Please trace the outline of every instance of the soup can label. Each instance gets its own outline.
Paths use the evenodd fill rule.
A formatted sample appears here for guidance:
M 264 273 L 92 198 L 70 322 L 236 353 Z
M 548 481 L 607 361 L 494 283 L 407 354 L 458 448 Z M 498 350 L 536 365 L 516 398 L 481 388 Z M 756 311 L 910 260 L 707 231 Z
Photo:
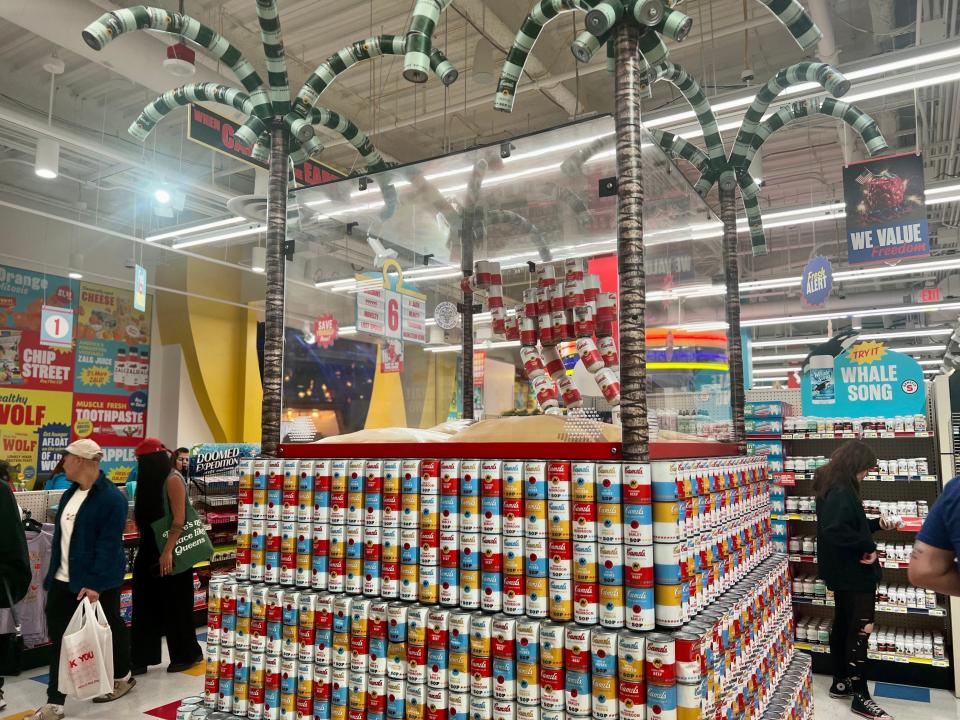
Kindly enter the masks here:
M 540 659 L 540 667 L 559 669 L 563 668 L 564 657 L 565 625 L 553 623 L 541 623 L 539 631 Z
M 694 684 L 678 684 L 677 689 L 677 714 L 678 720 L 701 720 L 702 716 L 701 703 L 705 696 L 706 690 L 704 686 L 700 683 Z
M 539 666 L 535 663 L 517 663 L 517 700 L 522 705 L 539 705 L 540 699 L 539 672 Z
M 526 614 L 532 618 L 545 618 L 548 614 L 548 598 L 549 594 L 548 579 L 545 577 L 533 577 L 527 576 L 525 581 L 526 591 Z
M 601 626 L 609 628 L 624 628 L 625 620 L 624 590 L 623 586 L 607 585 L 599 585 L 599 618 Z
M 588 502 L 596 502 L 596 465 L 591 462 L 573 462 L 571 466 L 571 487 L 573 501 Z
M 549 582 L 549 594 L 548 611 L 551 619 L 558 622 L 567 622 L 573 620 L 573 599 L 572 580 L 568 579 L 553 579 L 551 578 Z
M 597 538 L 597 504 L 591 501 L 587 501 L 573 500 L 572 505 L 571 514 L 572 518 L 571 527 L 572 536 L 574 540 L 589 542 L 595 542 Z
M 588 672 L 565 670 L 565 707 L 567 714 L 576 717 L 590 716 L 591 707 L 591 678 Z
M 574 598 L 573 617 L 575 622 L 586 625 L 594 625 L 599 623 L 599 585 L 595 583 L 586 583 L 574 581 Z
M 629 503 L 650 503 L 652 498 L 651 466 L 646 463 L 623 463 L 623 484 L 624 502 Z
M 547 463 L 543 461 L 526 461 L 524 469 L 525 480 L 524 487 L 524 497 L 529 500 L 545 500 L 547 496 L 547 479 L 546 475 Z
M 524 463 L 521 461 L 504 461 L 501 468 L 502 486 L 502 498 L 507 499 L 522 499 L 524 495 Z
M 583 542 L 575 541 L 572 548 L 573 562 L 573 579 L 578 582 L 591 583 L 596 583 L 597 579 L 598 545 L 594 542 Z
M 600 543 L 607 544 L 622 544 L 623 540 L 623 525 L 622 506 L 618 504 L 606 503 L 598 503 L 597 508 L 597 538 Z
M 625 584 L 628 588 L 635 587 L 652 587 L 654 580 L 654 560 L 655 548 L 652 544 L 644 546 L 626 546 L 624 550 Z
M 622 465 L 618 463 L 597 463 L 596 468 L 596 502 L 601 503 L 619 504 L 622 500 Z
M 542 499 L 525 499 L 525 511 L 526 523 L 524 531 L 525 535 L 528 539 L 547 537 L 547 501 Z
M 592 715 L 595 720 L 613 720 L 617 719 L 618 703 L 617 681 L 615 676 L 593 675 L 592 680 Z
M 677 685 L 659 685 L 649 684 L 646 686 L 648 715 L 648 720 L 677 720 Z
M 503 658 L 495 657 L 492 661 L 493 689 L 493 698 L 500 700 L 513 701 L 516 697 L 516 666 L 515 661 L 511 658 Z
M 632 681 L 622 681 L 618 684 L 620 716 L 624 720 L 646 720 L 646 689 L 645 684 L 641 681 L 636 682 Z
M 622 545 L 604 544 L 600 543 L 598 547 L 598 580 L 601 585 L 622 585 L 624 578 L 624 549 Z
M 651 545 L 654 541 L 653 514 L 653 506 L 649 504 L 625 504 L 623 508 L 625 543 L 629 545 Z
M 645 678 L 649 684 L 675 684 L 677 680 L 676 653 L 674 638 L 667 634 L 652 633 L 646 637 L 645 650 L 646 654 L 645 667 Z
M 652 506 L 653 520 L 653 538 L 656 543 L 671 543 L 678 542 L 685 538 L 685 522 L 687 502 L 683 499 L 669 502 L 654 502 Z
M 654 590 L 656 623 L 665 627 L 680 627 L 684 622 L 683 599 L 685 587 L 682 583 L 675 585 L 656 585 Z
M 565 710 L 565 674 L 563 669 L 545 668 L 541 668 L 540 676 L 541 708 L 548 710 Z
M 702 678 L 701 667 L 702 655 L 702 637 L 696 634 L 685 632 L 674 633 L 676 671 L 675 669 L 677 682 L 687 684 L 698 684 Z
M 493 720 L 516 720 L 516 715 L 517 707 L 515 702 L 511 700 L 502 700 L 494 698 L 492 710 L 492 716 Z

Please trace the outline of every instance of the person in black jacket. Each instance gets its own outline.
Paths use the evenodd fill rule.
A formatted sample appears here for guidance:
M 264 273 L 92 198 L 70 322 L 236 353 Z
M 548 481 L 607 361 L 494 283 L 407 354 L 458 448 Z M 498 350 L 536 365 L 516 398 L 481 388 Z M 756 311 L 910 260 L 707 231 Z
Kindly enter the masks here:
M 870 697 L 865 675 L 868 638 L 874 627 L 876 589 L 882 574 L 872 534 L 881 529 L 895 529 L 899 521 L 893 517 L 868 520 L 864 511 L 860 491 L 861 482 L 867 473 L 877 465 L 876 454 L 867 444 L 850 440 L 832 454 L 830 462 L 817 470 L 812 484 L 816 500 L 819 573 L 829 589 L 834 592 L 835 606 L 834 621 L 830 642 L 830 652 L 834 666 L 834 677 L 830 692 L 831 697 L 842 699 L 851 698 L 851 709 L 855 714 L 876 720 L 893 720 Z
M 20 601 L 27 593 L 32 576 L 23 524 L 19 508 L 8 482 L 9 475 L 7 462 L 0 460 L 0 608 L 8 608 Z M 3 677 L 0 675 L 0 711 L 7 706 L 3 694 Z M 14 637 L 11 633 L 0 636 L 0 643 L 13 643 Z

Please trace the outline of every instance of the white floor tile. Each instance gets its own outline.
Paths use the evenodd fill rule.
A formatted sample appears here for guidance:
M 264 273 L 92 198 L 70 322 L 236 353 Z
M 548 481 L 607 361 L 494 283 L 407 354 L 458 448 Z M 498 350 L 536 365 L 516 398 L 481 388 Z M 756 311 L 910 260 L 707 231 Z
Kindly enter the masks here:
M 874 698 L 879 705 L 898 720 L 960 720 L 960 703 L 950 691 L 930 689 L 930 703 L 913 702 L 882 697 Z M 848 720 L 859 717 L 851 714 L 849 701 L 839 700 L 831 698 L 828 693 L 831 682 L 830 676 L 814 674 L 814 720 Z M 873 691 L 872 681 L 869 688 Z

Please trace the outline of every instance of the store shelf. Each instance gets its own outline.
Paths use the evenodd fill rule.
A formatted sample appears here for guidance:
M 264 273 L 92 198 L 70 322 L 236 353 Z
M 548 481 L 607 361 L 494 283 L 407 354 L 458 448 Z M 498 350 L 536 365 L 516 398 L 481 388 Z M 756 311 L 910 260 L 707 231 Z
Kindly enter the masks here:
M 934 433 L 929 431 L 906 432 L 878 431 L 857 432 L 812 433 L 785 433 L 780 436 L 748 436 L 748 439 L 767 439 L 779 437 L 785 440 L 836 440 L 859 439 L 888 439 L 911 438 L 926 438 L 933 437 Z
M 914 476 L 902 475 L 887 475 L 868 475 L 863 482 L 923 482 L 936 483 L 939 479 L 934 475 L 918 475 Z M 796 480 L 813 480 L 814 472 L 785 471 L 774 473 L 774 475 L 791 475 Z
M 884 603 L 878 603 L 874 606 L 877 612 L 881 612 L 894 614 L 927 616 L 938 617 L 945 617 L 946 613 L 945 609 L 941 607 L 931 609 L 923 608 L 910 608 L 903 606 L 895 605 L 891 605 Z M 815 598 L 793 595 L 793 604 L 822 606 L 825 607 L 834 607 L 835 603 L 831 600 Z
M 897 653 L 884 653 L 867 651 L 868 658 L 874 660 L 908 664 L 914 664 L 945 668 L 950 667 L 949 660 L 936 660 L 929 658 L 902 655 Z
M 818 560 L 816 555 L 798 554 L 789 554 L 788 558 L 790 562 L 817 564 Z M 886 560 L 879 560 L 879 564 L 886 569 L 900 569 L 905 570 L 909 568 L 909 561 L 902 561 Z
M 789 520 L 805 522 L 816 522 L 817 518 L 815 513 L 771 513 L 771 519 L 778 520 Z M 883 532 L 891 532 L 914 533 L 919 532 L 919 528 L 915 529 L 905 528 L 899 528 Z M 880 516 L 867 515 L 868 519 L 875 519 Z
M 829 646 L 821 644 L 796 641 L 794 644 L 797 649 L 818 653 L 829 654 L 830 650 Z

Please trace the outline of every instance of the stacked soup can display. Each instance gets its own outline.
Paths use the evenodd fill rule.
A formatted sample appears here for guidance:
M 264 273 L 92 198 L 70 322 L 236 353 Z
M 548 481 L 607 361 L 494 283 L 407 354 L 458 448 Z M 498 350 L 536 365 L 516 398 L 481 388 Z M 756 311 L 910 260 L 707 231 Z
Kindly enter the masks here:
M 645 464 L 541 460 L 391 459 L 254 460 L 241 465 L 237 570 L 211 586 L 205 698 L 206 710 L 255 719 L 274 719 L 513 720 L 721 718 L 747 710 L 758 718 L 791 657 L 793 632 L 784 560 L 769 556 L 769 505 L 762 462 L 750 458 L 731 457 Z

